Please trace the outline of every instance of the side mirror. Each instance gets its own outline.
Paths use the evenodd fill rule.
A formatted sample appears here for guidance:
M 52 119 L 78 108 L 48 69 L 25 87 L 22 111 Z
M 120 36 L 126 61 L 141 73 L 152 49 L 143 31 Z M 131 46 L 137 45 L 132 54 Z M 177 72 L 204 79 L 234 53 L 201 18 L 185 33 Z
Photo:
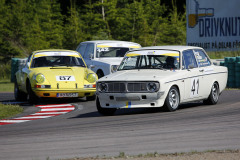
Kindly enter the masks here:
M 90 65 L 89 68 L 91 69 L 95 68 L 95 65 Z

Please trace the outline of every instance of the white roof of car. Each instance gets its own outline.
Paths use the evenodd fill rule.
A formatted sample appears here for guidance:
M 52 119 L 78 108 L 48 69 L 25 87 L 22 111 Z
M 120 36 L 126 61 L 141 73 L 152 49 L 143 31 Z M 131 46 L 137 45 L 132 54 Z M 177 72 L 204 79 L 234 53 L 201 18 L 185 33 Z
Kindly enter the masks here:
M 192 46 L 181 46 L 174 45 L 170 46 L 157 46 L 143 47 L 138 49 L 134 49 L 134 51 L 139 50 L 170 50 L 181 51 L 191 49 L 201 49 L 203 48 Z
M 125 43 L 129 43 L 136 44 L 140 45 L 138 43 L 126 41 L 110 40 L 94 40 L 92 41 L 85 41 L 80 43 L 96 43 L 94 44 L 103 43 L 120 43 L 118 42 Z

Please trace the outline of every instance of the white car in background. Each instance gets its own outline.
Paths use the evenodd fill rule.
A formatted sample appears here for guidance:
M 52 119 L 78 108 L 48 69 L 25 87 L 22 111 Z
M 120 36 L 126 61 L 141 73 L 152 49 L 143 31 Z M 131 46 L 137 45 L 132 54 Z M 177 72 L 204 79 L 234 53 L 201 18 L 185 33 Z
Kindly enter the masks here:
M 95 72 L 98 76 L 100 78 L 116 71 L 126 52 L 134 48 L 140 48 L 141 46 L 140 44 L 132 42 L 122 41 L 103 40 L 99 40 L 97 41 L 88 41 L 80 43 L 76 50 L 81 54 L 88 67 L 89 68 Z
M 228 71 L 226 67 L 213 65 L 209 58 L 203 49 L 198 47 L 184 46 L 156 46 L 154 47 L 146 47 L 130 51 L 126 54 L 118 69 L 118 71 L 112 74 L 106 76 L 97 81 L 97 87 L 96 92 L 97 98 L 96 103 L 98 112 L 104 115 L 112 115 L 117 109 L 124 108 L 132 108 L 163 107 L 168 111 L 174 111 L 178 109 L 180 103 L 203 100 L 207 104 L 216 104 L 218 101 L 220 93 L 225 89 L 227 82 Z

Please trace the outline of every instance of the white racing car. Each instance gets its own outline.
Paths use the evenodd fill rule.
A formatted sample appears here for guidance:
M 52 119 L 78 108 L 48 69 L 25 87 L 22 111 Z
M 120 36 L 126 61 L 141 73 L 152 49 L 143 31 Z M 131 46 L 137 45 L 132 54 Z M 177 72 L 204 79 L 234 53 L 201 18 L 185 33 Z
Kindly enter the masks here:
M 213 65 L 209 58 L 203 49 L 198 47 L 182 46 L 156 46 L 154 47 L 145 47 L 128 52 L 125 56 L 119 67 L 117 72 L 102 78 L 97 82 L 97 93 L 96 91 L 97 98 L 96 103 L 98 112 L 104 115 L 112 115 L 117 110 L 115 109 L 126 108 L 157 107 L 163 107 L 168 111 L 174 111 L 178 109 L 179 104 L 194 101 L 202 100 L 207 104 L 216 104 L 218 101 L 220 93 L 226 88 L 228 71 L 226 67 Z
M 141 47 L 141 45 L 137 43 L 124 41 L 102 40 L 97 40 L 99 41 L 88 41 L 80 43 L 76 50 L 81 54 L 88 67 L 89 68 L 95 72 L 98 76 L 98 78 L 100 78 L 104 76 L 112 73 L 116 71 L 116 70 L 123 58 L 126 52 L 130 50 L 130 49 L 139 48 Z

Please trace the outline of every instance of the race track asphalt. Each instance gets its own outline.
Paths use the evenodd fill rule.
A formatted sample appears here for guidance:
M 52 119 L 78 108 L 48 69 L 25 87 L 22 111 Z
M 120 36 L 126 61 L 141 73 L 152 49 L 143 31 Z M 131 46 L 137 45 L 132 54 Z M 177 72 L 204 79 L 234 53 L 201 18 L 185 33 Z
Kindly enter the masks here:
M 240 149 L 240 90 L 227 90 L 223 92 L 217 105 L 204 105 L 200 102 L 182 105 L 176 112 L 165 112 L 155 109 L 126 109 L 118 110 L 114 116 L 101 116 L 97 111 L 94 101 L 88 102 L 83 99 L 73 100 L 57 101 L 57 103 L 69 103 L 75 105 L 76 109 L 66 114 L 49 118 L 9 125 L 0 126 L 0 160 L 44 160 L 48 158 L 52 159 L 97 156 L 117 156 L 121 151 L 128 155 L 133 155 L 151 153 L 155 152 L 162 153 L 168 153 L 198 151 L 232 149 Z M 13 93 L 0 93 L 0 102 L 13 101 Z M 22 114 L 28 114 L 34 112 L 34 107 L 24 103 L 25 112 Z M 51 101 L 45 103 L 56 103 Z

